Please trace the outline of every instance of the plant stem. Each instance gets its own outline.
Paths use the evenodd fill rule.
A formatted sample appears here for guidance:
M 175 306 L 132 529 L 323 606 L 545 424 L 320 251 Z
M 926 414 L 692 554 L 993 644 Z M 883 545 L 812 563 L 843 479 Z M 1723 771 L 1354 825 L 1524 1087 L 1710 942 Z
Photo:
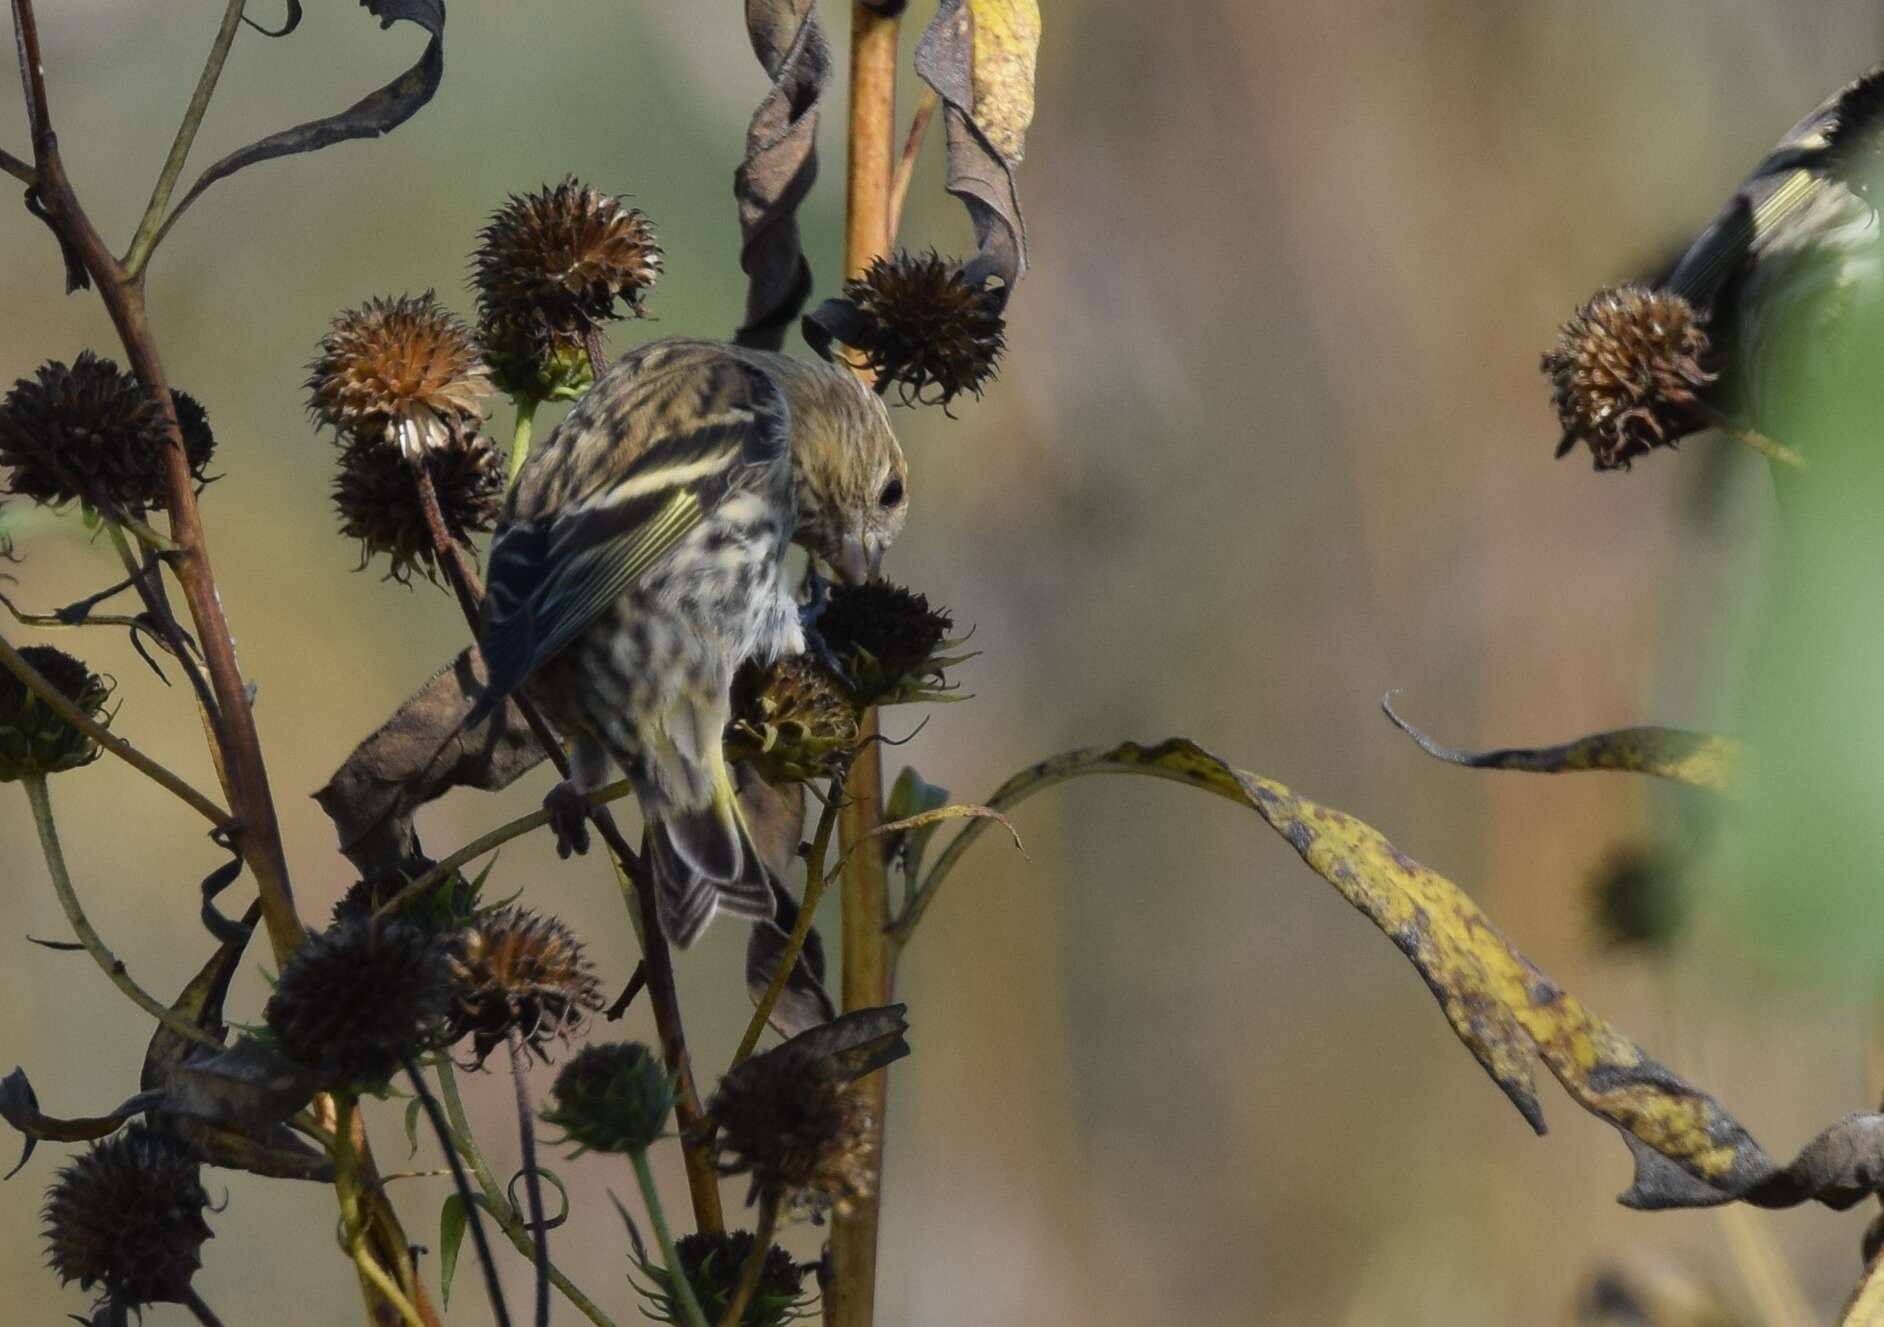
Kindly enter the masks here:
M 721 1317 L 718 1327 L 739 1327 L 745 1311 L 760 1283 L 768 1254 L 773 1244 L 780 1204 L 778 1193 L 768 1189 L 761 1198 L 759 1215 L 751 1250 L 742 1269 L 735 1291 Z
M 536 397 L 521 395 L 515 398 L 516 420 L 509 454 L 507 476 L 510 483 L 514 483 L 528 455 L 532 439 L 533 421 L 540 404 Z
M 357 1102 L 350 1093 L 336 1093 L 333 1100 L 336 1114 L 334 1157 L 335 1187 L 341 1211 L 345 1250 L 353 1261 L 371 1302 L 375 1295 L 394 1308 L 408 1327 L 428 1327 L 413 1305 L 373 1255 L 366 1238 L 367 1221 L 360 1205 L 366 1177 L 354 1136 L 357 1119 Z
M 667 1223 L 645 1149 L 629 1152 L 629 1158 L 673 1286 L 690 1327 L 710 1327 L 680 1260 Z
M 852 0 L 850 100 L 848 120 L 845 267 L 847 276 L 859 276 L 873 259 L 886 253 L 890 243 L 889 211 L 895 155 L 894 132 L 899 19 L 875 12 L 865 0 Z M 888 1003 L 892 981 L 891 958 L 885 932 L 889 921 L 887 864 L 882 850 L 851 852 L 852 847 L 882 824 L 882 775 L 877 712 L 867 710 L 860 724 L 861 746 L 851 768 L 839 825 L 844 864 L 842 874 L 842 998 L 845 1011 Z M 858 1080 L 854 1088 L 868 1104 L 873 1134 L 868 1195 L 834 1218 L 831 1238 L 837 1323 L 842 1327 L 869 1327 L 873 1323 L 881 1184 L 882 1135 L 887 1093 L 887 1073 L 880 1070 Z
M 893 247 L 898 234 L 908 191 L 912 181 L 917 159 L 930 122 L 940 105 L 940 97 L 934 88 L 925 85 L 917 106 L 894 174 L 888 208 L 886 247 Z
M 415 1063 L 408 1057 L 403 1065 L 446 1157 L 460 1202 L 464 1205 L 476 1252 L 481 1268 L 491 1309 L 498 1327 L 510 1327 L 510 1320 L 489 1243 L 483 1227 L 481 1207 L 471 1190 L 453 1131 Z
M 242 20 L 245 0 L 229 0 L 199 79 L 123 263 L 126 277 L 134 281 L 139 279 L 155 246 L 159 226 L 203 119 Z
M 203 1327 L 223 1327 L 221 1321 L 207 1305 L 193 1287 L 186 1287 L 183 1292 L 184 1297 L 181 1302 L 192 1314 Z
M 751 1055 L 790 976 L 799 960 L 813 923 L 814 914 L 829 882 L 825 867 L 830 840 L 842 800 L 842 781 L 834 779 L 826 797 L 807 860 L 806 888 L 794 926 L 768 986 L 759 1001 L 731 1062 L 735 1066 Z
M 141 1009 L 177 1034 L 218 1051 L 224 1049 L 223 1043 L 158 1001 L 130 977 L 123 961 L 108 948 L 88 920 L 75 893 L 57 833 L 46 777 L 41 774 L 28 774 L 21 780 L 28 798 L 46 864 L 62 909 L 81 944 L 106 976 Z
M 548 1327 L 550 1311 L 548 1269 L 548 1232 L 536 1156 L 536 1145 L 527 1075 L 529 1066 L 528 1052 L 519 1030 L 513 1025 L 508 1032 L 508 1043 L 519 1124 L 520 1151 L 530 1218 L 530 1228 L 534 1238 L 534 1258 L 536 1277 L 535 1327 Z
M 107 751 L 125 761 L 179 798 L 219 828 L 234 829 L 235 822 L 229 814 L 178 776 L 122 739 L 115 736 L 60 692 L 0 636 L 0 665 L 15 676 L 55 713 Z

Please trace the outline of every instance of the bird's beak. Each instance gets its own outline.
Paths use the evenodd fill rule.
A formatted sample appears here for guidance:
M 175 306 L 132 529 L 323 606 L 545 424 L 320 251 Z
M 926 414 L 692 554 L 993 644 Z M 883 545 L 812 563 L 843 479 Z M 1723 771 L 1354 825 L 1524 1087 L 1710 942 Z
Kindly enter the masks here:
M 855 534 L 844 536 L 832 567 L 841 580 L 850 585 L 862 585 L 871 579 L 876 569 L 875 564 L 876 560 L 871 557 L 863 537 Z

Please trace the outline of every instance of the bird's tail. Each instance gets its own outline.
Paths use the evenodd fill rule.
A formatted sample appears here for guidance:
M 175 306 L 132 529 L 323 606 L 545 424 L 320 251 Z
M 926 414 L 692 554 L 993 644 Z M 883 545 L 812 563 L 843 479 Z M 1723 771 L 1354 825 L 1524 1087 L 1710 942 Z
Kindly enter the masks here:
M 658 917 L 664 933 L 679 948 L 691 945 L 718 909 L 752 919 L 771 919 L 776 907 L 765 865 L 754 845 L 738 803 L 728 768 L 716 744 L 701 753 L 688 772 L 704 784 L 702 800 L 677 795 L 685 788 L 662 778 L 638 793 L 649 828 Z

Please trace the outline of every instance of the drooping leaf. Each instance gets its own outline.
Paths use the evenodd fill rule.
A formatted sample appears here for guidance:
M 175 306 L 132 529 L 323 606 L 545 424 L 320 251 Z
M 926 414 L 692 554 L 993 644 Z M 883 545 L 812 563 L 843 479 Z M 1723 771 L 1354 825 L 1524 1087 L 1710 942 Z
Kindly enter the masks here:
M 225 939 L 171 1005 L 171 1011 L 220 1041 L 227 1033 L 221 1015 L 227 992 L 239 965 L 247 939 L 261 912 L 258 900 L 251 905 L 236 936 Z M 193 1053 L 202 1055 L 202 1045 L 159 1023 L 148 1046 L 140 1077 L 140 1086 L 148 1091 L 164 1089 L 171 1072 Z M 204 907 L 212 907 L 206 897 Z
M 289 35 L 297 29 L 303 17 L 302 0 L 287 0 L 285 17 L 282 26 L 277 29 L 270 29 L 257 22 L 244 12 L 242 20 L 264 36 L 277 38 Z
M 846 1081 L 861 1077 L 908 1055 L 906 1005 L 898 1004 L 855 1010 L 795 1036 L 752 1059 L 759 1060 L 775 1056 L 787 1059 L 805 1054 L 828 1061 Z
M 418 1125 L 424 1104 L 422 1099 L 415 1096 L 407 1103 L 404 1113 L 404 1130 L 409 1146 L 408 1159 L 415 1157 L 418 1149 Z
M 946 788 L 927 783 L 913 766 L 905 766 L 893 784 L 884 812 L 887 821 L 899 821 L 942 807 L 948 803 L 949 794 Z M 892 839 L 892 851 L 899 854 L 910 889 L 920 877 L 922 861 L 929 843 L 940 826 L 940 822 L 929 822 L 899 834 Z
M 37 1097 L 23 1068 L 17 1067 L 0 1082 L 0 1117 L 25 1136 L 20 1161 L 3 1178 L 9 1179 L 26 1165 L 39 1141 L 73 1142 L 99 1139 L 116 1132 L 126 1121 L 150 1108 L 155 1099 L 154 1094 L 140 1093 L 106 1115 L 97 1117 L 60 1118 L 44 1114 L 39 1108 Z
M 333 1161 L 323 1152 L 311 1146 L 286 1125 L 275 1125 L 252 1133 L 225 1127 L 189 1115 L 153 1113 L 153 1122 L 161 1121 L 162 1128 L 191 1142 L 209 1164 L 263 1176 L 330 1184 L 334 1175 Z
M 788 1038 L 835 1019 L 838 1011 L 825 986 L 826 962 L 822 939 L 814 926 L 808 933 L 796 964 L 792 968 L 767 1020 L 782 1037 Z M 753 923 L 747 949 L 745 976 L 749 995 L 756 1007 L 770 986 L 799 916 L 799 903 L 775 876 L 771 881 L 775 902 L 775 918 Z
M 1173 739 L 1148 747 L 1133 743 L 1054 756 L 1013 777 L 986 804 L 1004 811 L 1047 787 L 1090 774 L 1135 774 L 1171 780 L 1213 793 L 1253 810 L 1350 903 L 1392 939 L 1419 971 L 1457 1035 L 1535 1130 L 1545 1131 L 1530 1064 L 1535 1053 L 1579 1106 L 1619 1129 L 1635 1160 L 1635 1181 L 1620 1201 L 1637 1208 L 1685 1207 L 1739 1200 L 1784 1207 L 1812 1199 L 1833 1207 L 1848 1206 L 1884 1182 L 1884 1115 L 1850 1115 L 1823 1133 L 1789 1166 L 1779 1167 L 1713 1098 L 1665 1068 L 1530 963 L 1459 888 L 1403 853 L 1364 822 L 1310 801 L 1277 782 L 1236 769 L 1192 741 Z M 892 934 L 904 943 L 955 862 L 987 825 L 975 820 L 946 847 Z
M 1392 692 L 1381 703 L 1386 716 L 1431 757 L 1470 768 L 1552 773 L 1610 770 L 1647 774 L 1708 791 L 1734 795 L 1739 789 L 1744 758 L 1741 745 L 1733 739 L 1673 728 L 1646 726 L 1599 733 L 1554 746 L 1534 748 L 1511 748 L 1474 752 L 1444 746 L 1407 722 L 1392 708 Z
M 742 239 L 741 264 L 749 280 L 746 315 L 736 338 L 739 344 L 777 350 L 810 293 L 813 278 L 800 241 L 797 211 L 817 175 L 816 141 L 821 98 L 830 73 L 831 56 L 811 0 L 745 0 L 746 20 L 751 46 L 772 83 L 751 119 L 744 158 L 734 176 Z
M 442 40 L 445 12 L 443 0 L 361 0 L 386 30 L 398 22 L 412 22 L 430 35 L 418 61 L 400 77 L 338 113 L 279 131 L 232 153 L 210 166 L 183 197 L 164 224 L 166 230 L 212 185 L 246 167 L 259 162 L 314 151 L 342 141 L 383 136 L 407 120 L 433 98 L 443 74 Z M 287 32 L 299 23 L 299 5 L 291 2 Z
M 463 1239 L 468 1223 L 468 1210 L 458 1193 L 447 1195 L 441 1210 L 440 1225 L 440 1267 L 439 1274 L 441 1299 L 448 1309 L 452 1283 Z
M 216 1055 L 187 1059 L 173 1068 L 167 1076 L 163 1092 L 164 1109 L 255 1135 L 289 1118 L 311 1100 L 317 1087 L 313 1074 L 250 1036 L 242 1036 L 228 1049 Z

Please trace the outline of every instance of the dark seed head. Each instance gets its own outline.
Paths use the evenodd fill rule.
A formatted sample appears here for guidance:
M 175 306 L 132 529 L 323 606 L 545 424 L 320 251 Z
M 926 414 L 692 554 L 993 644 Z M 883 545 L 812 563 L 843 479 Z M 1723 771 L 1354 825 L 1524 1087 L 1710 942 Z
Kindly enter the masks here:
M 931 610 L 925 596 L 887 582 L 877 581 L 834 587 L 816 628 L 853 682 L 860 701 L 866 704 L 884 704 L 934 693 L 943 686 L 942 668 L 936 657 L 954 624 L 948 613 Z
M 72 501 L 130 511 L 166 508 L 168 499 L 164 455 L 168 432 L 161 409 L 136 380 L 111 361 L 86 350 L 69 366 L 55 360 L 40 367 L 34 378 L 18 380 L 0 407 L 11 427 L 0 427 L 0 465 L 11 468 L 7 491 L 55 506 Z M 199 489 L 215 447 L 204 409 L 193 397 L 174 391 L 172 397 L 185 445 L 185 456 Z
M 438 570 L 436 550 L 420 502 L 418 486 L 410 462 L 397 451 L 374 442 L 352 443 L 341 450 L 333 494 L 343 537 L 359 540 L 363 570 L 377 553 L 389 558 L 388 576 L 405 585 L 415 569 L 434 579 Z M 502 457 L 481 434 L 469 434 L 451 440 L 429 451 L 420 459 L 430 474 L 447 531 L 460 543 L 469 546 L 471 535 L 492 529 L 501 511 L 507 485 Z
M 470 920 L 477 911 L 478 890 L 474 882 L 460 872 L 454 872 L 432 890 L 404 903 L 395 913 L 399 918 L 437 934 L 456 931 Z M 429 869 L 429 865 L 416 865 L 414 875 L 397 872 L 356 881 L 335 905 L 332 918 L 334 925 L 366 920 L 401 893 L 420 870 Z
M 321 340 L 307 380 L 310 413 L 348 444 L 384 444 L 409 455 L 445 446 L 474 431 L 482 418 L 481 401 L 492 393 L 489 378 L 471 331 L 428 292 L 420 296 L 369 300 L 364 306 L 344 312 Z
M 673 1106 L 672 1081 L 656 1057 L 642 1043 L 610 1043 L 586 1046 L 562 1068 L 552 1088 L 552 1105 L 542 1113 L 545 1121 L 562 1128 L 568 1141 L 580 1150 L 610 1153 L 643 1152 L 663 1135 Z
M 92 739 L 55 712 L 10 671 L 0 670 L 0 782 L 12 782 L 31 775 L 47 775 L 87 765 L 100 754 Z M 109 687 L 81 661 L 55 647 L 38 645 L 24 647 L 19 654 L 66 699 L 97 721 L 105 722 L 104 708 L 109 696 Z
M 545 1046 L 554 1041 L 567 1041 L 606 1002 L 580 943 L 561 921 L 513 906 L 475 919 L 456 934 L 450 947 L 454 997 L 446 1026 L 446 1042 L 454 1043 L 469 1036 L 479 1064 L 514 1031 L 537 1055 L 546 1057 Z
M 189 1145 L 136 1123 L 73 1159 L 57 1174 L 42 1211 L 49 1264 L 64 1282 L 76 1281 L 85 1292 L 99 1286 L 105 1295 L 127 1308 L 184 1301 L 201 1262 L 201 1245 L 213 1235 L 203 1216 L 209 1198 L 201 1184 L 199 1159 Z
M 538 354 L 557 346 L 580 345 L 584 337 L 624 315 L 642 316 L 644 297 L 659 275 L 662 257 L 650 220 L 618 199 L 571 178 L 526 195 L 512 195 L 482 230 L 474 264 L 481 322 L 512 347 L 535 347 Z
M 718 1132 L 722 1169 L 727 1173 L 750 1173 L 755 1192 L 768 1192 L 815 1213 L 828 1209 L 843 1211 L 870 1192 L 870 1159 L 874 1145 L 871 1113 L 867 1103 L 829 1060 L 788 1042 L 763 1055 L 748 1058 L 723 1077 L 708 1109 Z
M 1685 298 L 1632 285 L 1601 290 L 1562 326 L 1556 345 L 1542 356 L 1542 367 L 1553 383 L 1555 408 L 1564 433 L 1559 456 L 1580 440 L 1588 444 L 1597 470 L 1628 468 L 1632 460 L 1658 447 L 1673 447 L 1681 437 L 1707 426 L 1703 394 L 1718 376 L 1707 368 L 1711 347 L 1702 320 Z
M 979 396 L 1004 350 L 1003 294 L 999 289 L 971 284 L 959 266 L 934 253 L 905 253 L 875 259 L 862 275 L 846 283 L 844 295 L 862 317 L 863 329 L 852 341 L 881 385 L 896 383 L 905 402 L 948 405 L 963 391 Z
M 426 929 L 404 921 L 388 920 L 345 923 L 310 938 L 286 965 L 264 1014 L 281 1053 L 313 1071 L 323 1086 L 371 1090 L 385 1084 L 405 1059 L 435 1046 L 450 997 L 448 961 L 443 943 Z
M 703 1232 L 680 1237 L 675 1246 L 678 1261 L 708 1321 L 722 1322 L 753 1247 L 754 1235 L 744 1230 L 719 1233 Z M 801 1288 L 810 1264 L 798 1264 L 786 1250 L 774 1243 L 765 1256 L 758 1286 L 739 1320 L 739 1327 L 781 1327 L 804 1316 L 812 1297 Z M 642 1290 L 647 1314 L 657 1321 L 679 1325 L 686 1322 L 671 1272 L 658 1261 L 643 1260 L 640 1267 L 651 1284 Z

